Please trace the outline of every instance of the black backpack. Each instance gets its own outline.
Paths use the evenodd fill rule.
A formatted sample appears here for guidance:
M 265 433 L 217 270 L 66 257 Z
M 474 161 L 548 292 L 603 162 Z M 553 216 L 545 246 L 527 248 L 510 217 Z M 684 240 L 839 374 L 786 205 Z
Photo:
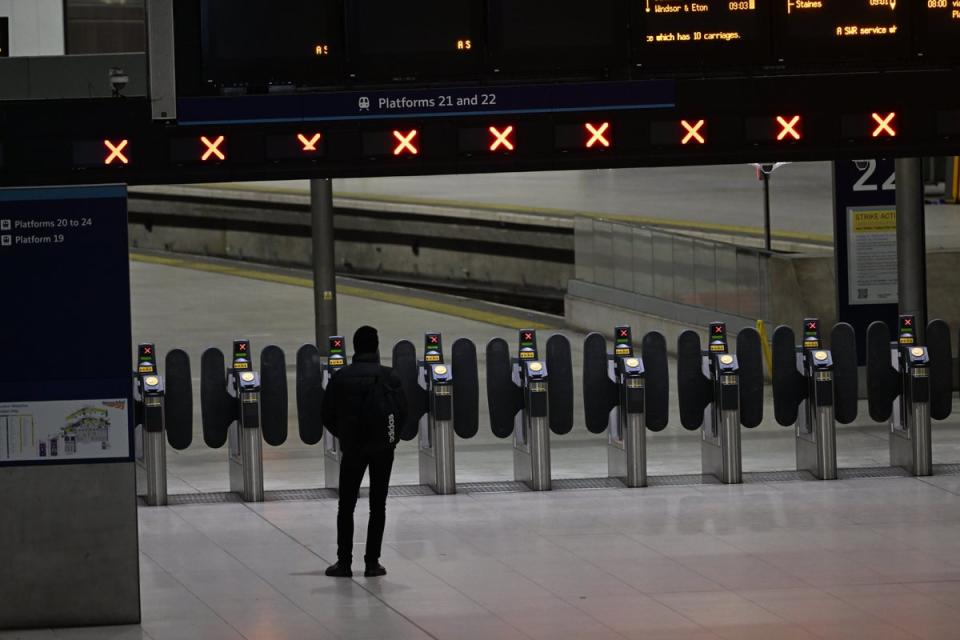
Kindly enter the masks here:
M 369 451 L 376 451 L 396 446 L 399 441 L 401 429 L 404 421 L 406 401 L 402 387 L 393 381 L 389 370 L 381 369 L 381 373 L 377 375 L 367 389 L 359 416 L 363 447 Z

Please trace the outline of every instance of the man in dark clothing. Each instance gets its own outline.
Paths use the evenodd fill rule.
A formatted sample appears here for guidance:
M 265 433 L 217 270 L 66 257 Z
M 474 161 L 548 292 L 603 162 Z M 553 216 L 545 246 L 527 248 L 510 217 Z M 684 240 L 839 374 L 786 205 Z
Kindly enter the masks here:
M 326 570 L 326 575 L 336 577 L 352 577 L 353 517 L 360 487 L 365 471 L 369 466 L 370 484 L 370 511 L 365 559 L 365 577 L 385 576 L 386 570 L 379 562 L 385 523 L 385 507 L 395 448 L 401 426 L 406 420 L 406 406 L 399 377 L 389 368 L 380 366 L 378 333 L 374 328 L 365 325 L 356 331 L 353 338 L 354 354 L 352 364 L 338 371 L 331 379 L 325 391 L 322 416 L 325 427 L 339 439 L 342 454 L 339 482 L 339 498 L 337 522 L 338 536 L 338 561 Z M 365 406 L 371 402 L 371 389 L 383 381 L 394 391 L 398 406 L 388 425 L 381 428 L 389 433 L 380 434 L 368 424 L 364 424 Z

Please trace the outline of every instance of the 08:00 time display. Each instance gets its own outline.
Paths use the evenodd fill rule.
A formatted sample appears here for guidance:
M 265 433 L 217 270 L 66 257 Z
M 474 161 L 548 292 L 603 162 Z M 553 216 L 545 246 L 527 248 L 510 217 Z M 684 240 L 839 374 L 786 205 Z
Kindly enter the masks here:
M 947 0 L 927 0 L 927 8 L 947 8 L 948 4 Z

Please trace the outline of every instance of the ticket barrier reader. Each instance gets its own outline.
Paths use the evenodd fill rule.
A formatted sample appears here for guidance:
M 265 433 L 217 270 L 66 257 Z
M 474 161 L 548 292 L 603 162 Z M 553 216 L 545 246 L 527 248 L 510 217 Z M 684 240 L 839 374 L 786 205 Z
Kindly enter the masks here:
M 617 326 L 614 331 L 615 340 L 613 353 L 607 353 L 606 339 L 599 333 L 592 333 L 585 339 L 583 381 L 585 418 L 587 428 L 591 433 L 600 434 L 606 431 L 608 435 L 608 477 L 621 479 L 629 487 L 647 487 L 646 430 L 661 431 L 668 425 L 669 408 L 668 404 L 669 382 L 666 341 L 662 334 L 655 332 L 648 333 L 643 339 L 640 358 L 633 352 L 632 329 L 628 326 Z
M 287 434 L 287 390 L 285 357 L 280 347 L 268 346 L 261 353 L 261 367 L 259 373 L 255 370 L 249 340 L 235 340 L 231 368 L 225 369 L 223 352 L 213 347 L 203 353 L 201 363 L 201 406 L 205 443 L 212 448 L 219 448 L 228 443 L 228 463 L 230 478 L 230 490 L 238 494 L 247 502 L 262 502 L 264 498 L 262 452 L 262 439 L 272 446 L 277 446 L 285 442 Z
M 551 490 L 550 432 L 560 435 L 569 433 L 573 425 L 573 389 L 572 366 L 569 341 L 564 335 L 554 335 L 547 342 L 545 361 L 540 359 L 535 330 L 525 329 L 519 332 L 519 350 L 517 358 L 511 358 L 509 347 L 505 340 L 497 338 L 489 342 L 486 349 L 487 371 L 487 395 L 492 431 L 499 438 L 513 437 L 514 480 L 527 484 L 534 491 Z
M 448 364 L 444 358 L 441 333 L 430 332 L 425 335 L 424 359 L 417 361 L 415 345 L 409 341 L 400 341 L 393 349 L 393 369 L 401 379 L 407 401 L 408 417 L 400 432 L 401 439 L 414 439 L 419 433 L 419 482 L 442 496 L 456 493 L 455 452 L 455 434 L 465 439 L 475 436 L 479 428 L 478 409 L 478 381 L 476 347 L 469 339 L 461 338 L 454 342 L 452 350 L 452 362 Z
M 914 316 L 902 314 L 898 320 L 898 333 L 896 341 L 891 341 L 888 326 L 882 322 L 874 322 L 867 329 L 867 384 L 869 413 L 872 419 L 878 422 L 888 421 L 890 426 L 889 444 L 891 465 L 903 468 L 915 476 L 932 476 L 932 452 L 931 419 L 943 420 L 950 416 L 952 408 L 952 366 L 951 343 L 949 326 L 941 320 L 930 321 L 926 331 L 926 346 L 920 344 L 917 336 Z
M 741 425 L 747 428 L 754 428 L 762 422 L 763 406 L 763 375 L 760 337 L 756 330 L 747 327 L 738 334 L 735 353 L 729 352 L 725 322 L 715 322 L 710 325 L 708 350 L 701 350 L 700 336 L 694 331 L 685 331 L 678 339 L 678 391 L 681 421 L 684 428 L 691 430 L 701 429 L 701 461 L 703 474 L 712 474 L 725 484 L 742 483 Z
M 322 408 L 326 388 L 333 375 L 347 365 L 344 336 L 331 336 L 328 340 L 328 357 L 324 364 L 316 345 L 306 344 L 299 349 L 297 355 L 297 402 L 300 437 L 305 444 L 313 445 L 323 441 L 325 488 L 338 490 L 342 453 L 338 438 L 328 430 L 324 430 L 322 420 Z
M 836 324 L 831 332 L 830 350 L 821 341 L 820 324 L 818 318 L 806 318 L 804 322 L 803 341 L 797 345 L 793 330 L 786 326 L 777 327 L 773 337 L 773 387 L 775 418 L 780 425 L 795 428 L 797 471 L 808 471 L 821 480 L 837 479 L 836 422 L 850 425 L 857 417 L 858 383 L 856 340 L 853 327 L 845 323 Z

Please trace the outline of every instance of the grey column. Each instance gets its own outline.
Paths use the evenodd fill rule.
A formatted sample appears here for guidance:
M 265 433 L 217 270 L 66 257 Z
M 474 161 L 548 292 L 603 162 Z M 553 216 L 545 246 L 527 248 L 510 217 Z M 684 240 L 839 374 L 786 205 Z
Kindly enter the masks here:
M 314 282 L 316 341 L 322 355 L 328 355 L 328 336 L 337 335 L 337 318 L 333 208 L 332 179 L 313 179 L 310 180 Z
M 925 330 L 927 322 L 927 293 L 923 167 L 921 158 L 902 158 L 896 160 L 896 194 L 898 262 L 899 314 L 911 314 L 915 316 L 917 333 L 921 344 L 925 342 Z

